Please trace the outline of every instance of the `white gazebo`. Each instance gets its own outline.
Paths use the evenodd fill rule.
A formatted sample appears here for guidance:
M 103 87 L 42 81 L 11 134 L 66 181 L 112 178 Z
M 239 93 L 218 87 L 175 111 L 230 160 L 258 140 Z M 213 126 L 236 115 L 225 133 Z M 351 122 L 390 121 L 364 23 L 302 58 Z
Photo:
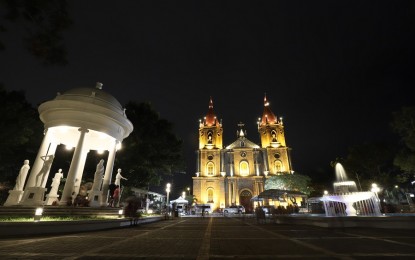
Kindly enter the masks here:
M 125 110 L 113 96 L 103 91 L 101 83 L 97 83 L 96 88 L 84 87 L 71 89 L 63 93 L 58 93 L 54 99 L 41 104 L 38 109 L 41 120 L 44 124 L 44 137 L 23 191 L 15 197 L 16 205 L 50 205 L 53 201 L 59 201 L 59 205 L 66 205 L 68 200 L 73 198 L 78 194 L 87 156 L 90 150 L 109 151 L 105 166 L 105 171 L 102 186 L 98 191 L 93 191 L 88 195 L 92 206 L 105 206 L 108 199 L 108 189 L 112 177 L 115 155 L 122 142 L 133 130 L 133 124 L 126 118 Z M 60 200 L 56 197 L 44 199 L 46 190 L 45 186 L 49 176 L 50 167 L 53 162 L 58 145 L 64 145 L 68 148 L 75 148 L 67 175 L 66 182 Z

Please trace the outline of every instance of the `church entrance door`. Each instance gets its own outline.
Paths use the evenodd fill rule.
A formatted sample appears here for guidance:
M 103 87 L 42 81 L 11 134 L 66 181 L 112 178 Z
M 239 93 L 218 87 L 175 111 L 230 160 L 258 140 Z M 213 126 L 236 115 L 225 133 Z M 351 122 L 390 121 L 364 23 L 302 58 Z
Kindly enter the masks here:
M 243 190 L 240 195 L 240 200 L 239 200 L 241 205 L 244 206 L 246 214 L 247 213 L 252 213 L 253 211 L 251 200 L 252 196 L 252 194 L 251 192 L 247 190 Z

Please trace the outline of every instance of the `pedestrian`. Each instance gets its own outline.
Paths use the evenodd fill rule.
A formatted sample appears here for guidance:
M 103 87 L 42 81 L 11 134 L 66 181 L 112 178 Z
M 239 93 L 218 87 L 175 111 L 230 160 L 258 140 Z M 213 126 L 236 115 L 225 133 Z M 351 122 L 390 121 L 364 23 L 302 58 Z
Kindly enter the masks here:
M 120 186 L 118 185 L 117 184 L 113 194 L 113 200 L 112 207 L 117 207 L 118 205 L 118 204 L 120 197 Z

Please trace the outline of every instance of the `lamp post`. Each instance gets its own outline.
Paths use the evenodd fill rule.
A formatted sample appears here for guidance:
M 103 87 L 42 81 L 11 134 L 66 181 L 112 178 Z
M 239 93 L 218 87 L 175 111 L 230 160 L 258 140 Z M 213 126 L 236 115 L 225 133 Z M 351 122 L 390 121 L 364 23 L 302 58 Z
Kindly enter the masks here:
M 375 193 L 377 201 L 379 202 L 378 191 L 379 193 L 380 189 L 376 183 L 373 183 L 372 186 L 371 191 Z
M 168 183 L 166 185 L 166 192 L 167 194 L 166 205 L 169 210 L 169 196 L 171 185 L 172 184 Z
M 379 209 L 380 209 L 381 206 L 380 201 L 378 195 L 378 191 L 379 193 L 380 189 L 376 183 L 373 183 L 372 186 L 371 191 L 375 193 L 376 199 Z

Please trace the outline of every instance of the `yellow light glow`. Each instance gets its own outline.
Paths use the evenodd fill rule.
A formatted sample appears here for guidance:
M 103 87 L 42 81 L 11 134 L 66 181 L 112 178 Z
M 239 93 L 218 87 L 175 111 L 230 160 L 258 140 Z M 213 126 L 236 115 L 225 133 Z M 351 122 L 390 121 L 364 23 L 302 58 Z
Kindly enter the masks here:
M 98 155 L 99 154 L 103 154 L 104 151 L 102 150 L 97 150 Z

